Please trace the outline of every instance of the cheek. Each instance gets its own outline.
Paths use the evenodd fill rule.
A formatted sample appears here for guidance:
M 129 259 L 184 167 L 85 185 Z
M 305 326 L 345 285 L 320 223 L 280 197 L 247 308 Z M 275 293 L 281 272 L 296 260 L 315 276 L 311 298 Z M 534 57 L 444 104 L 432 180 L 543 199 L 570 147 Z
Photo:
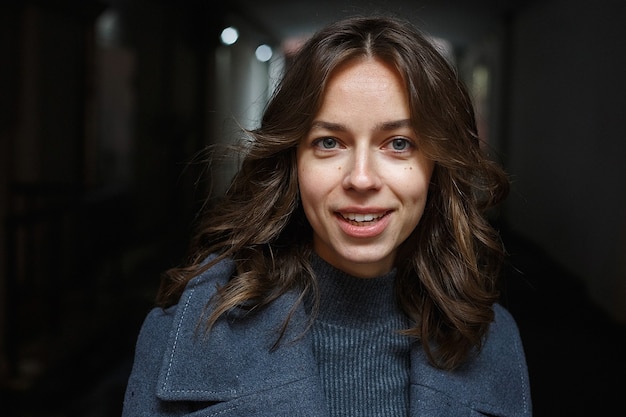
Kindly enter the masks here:
M 415 166 L 412 167 L 411 171 L 414 177 L 413 183 L 416 185 L 417 190 L 416 194 L 420 196 L 419 198 L 425 200 L 427 196 L 434 167 L 434 162 L 431 161 L 424 158 L 419 161 Z
M 302 200 L 307 198 L 312 205 L 319 202 L 331 193 L 337 187 L 341 184 L 341 175 L 342 170 L 340 165 L 318 163 L 316 160 L 312 162 L 304 158 L 298 165 L 298 183 Z
M 315 209 L 316 203 L 321 197 L 320 182 L 315 180 L 317 175 L 315 171 L 310 169 L 306 166 L 302 167 L 298 166 L 298 183 L 301 202 L 306 214 L 309 219 L 313 210 Z
M 428 165 L 424 166 L 420 165 L 411 165 L 395 171 L 395 175 L 388 177 L 388 183 L 401 195 L 403 199 L 418 204 L 422 204 L 425 202 L 428 192 L 432 170 Z

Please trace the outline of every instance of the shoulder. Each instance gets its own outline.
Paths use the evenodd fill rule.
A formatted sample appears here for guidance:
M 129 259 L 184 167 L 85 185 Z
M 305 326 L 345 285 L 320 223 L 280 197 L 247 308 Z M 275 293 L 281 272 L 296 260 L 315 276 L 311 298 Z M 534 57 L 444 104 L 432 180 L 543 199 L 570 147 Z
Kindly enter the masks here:
M 523 344 L 516 321 L 509 311 L 499 304 L 494 304 L 494 310 L 495 316 L 485 340 L 483 348 L 475 361 L 477 366 L 490 373 L 495 382 L 499 380 L 501 384 L 509 389 L 515 388 L 524 396 L 528 395 L 528 373 Z
M 307 323 L 304 309 L 291 310 L 298 297 L 296 293 L 287 293 L 252 314 L 222 316 L 207 333 L 203 321 L 210 312 L 206 307 L 219 286 L 225 284 L 235 271 L 234 262 L 227 260 L 213 265 L 204 273 L 189 281 L 177 305 L 166 309 L 156 308 L 151 311 L 145 321 L 138 339 L 134 364 L 128 384 L 125 399 L 125 408 L 128 412 L 139 410 L 150 416 L 160 415 L 163 402 L 188 401 L 208 401 L 213 402 L 230 401 L 240 397 L 254 398 L 253 393 L 268 391 L 268 387 L 273 386 L 277 389 L 291 382 L 303 379 L 302 372 L 306 368 L 306 375 L 314 375 L 312 354 L 308 343 L 286 343 L 277 350 L 272 349 L 285 318 L 292 314 L 290 323 L 284 330 L 285 340 L 296 341 Z
M 493 307 L 494 314 L 494 318 L 485 337 L 483 348 L 476 360 L 480 362 L 490 363 L 492 367 L 496 365 L 503 366 L 511 366 L 512 360 L 518 367 L 525 367 L 525 356 L 521 338 L 517 324 L 514 318 L 508 310 L 501 305 L 496 303 Z
M 215 264 L 199 275 L 191 279 L 187 284 L 177 304 L 167 308 L 155 307 L 148 313 L 142 325 L 138 338 L 137 349 L 141 348 L 143 343 L 155 346 L 159 340 L 165 341 L 172 327 L 174 318 L 184 308 L 189 307 L 189 303 L 202 304 L 206 303 L 215 293 L 218 287 L 227 283 L 235 268 L 233 260 L 225 259 Z M 216 257 L 211 256 L 204 262 L 209 262 Z
M 414 364 L 418 367 L 421 375 L 417 385 L 422 397 L 442 397 L 438 401 L 445 401 L 445 398 L 454 399 L 453 403 L 461 404 L 490 415 L 515 416 L 526 417 L 532 414 L 529 380 L 524 351 L 517 325 L 512 315 L 501 304 L 495 304 L 493 308 L 495 315 L 494 319 L 485 338 L 482 350 L 468 362 L 456 370 L 449 372 L 434 369 L 427 364 L 420 354 Z
M 522 341 L 516 321 L 509 311 L 499 304 L 495 304 L 493 308 L 495 315 L 494 320 L 491 324 L 482 349 L 475 361 L 477 366 L 484 368 L 495 378 L 497 373 L 504 384 L 508 383 L 509 387 L 525 387 L 528 385 L 526 360 Z
M 494 404 L 500 399 L 506 399 L 507 406 L 511 407 L 511 411 L 517 411 L 514 415 L 531 415 L 531 408 L 530 389 L 527 365 L 522 341 L 516 321 L 509 311 L 499 304 L 495 304 L 493 308 L 495 316 L 485 340 L 483 348 L 473 363 L 468 364 L 468 372 L 477 372 L 484 376 L 486 381 L 485 386 L 487 390 L 483 397 L 486 404 Z
M 156 396 L 158 377 L 162 370 L 164 358 L 171 347 L 173 338 L 177 338 L 181 330 L 180 318 L 182 314 L 190 318 L 189 326 L 194 328 L 193 316 L 199 317 L 206 304 L 215 292 L 218 286 L 226 283 L 234 270 L 234 263 L 230 260 L 223 260 L 214 265 L 203 273 L 189 281 L 178 303 L 168 308 L 155 307 L 149 312 L 144 320 L 137 339 L 132 370 L 128 381 L 127 390 L 124 402 L 126 410 L 150 409 L 151 405 L 156 407 L 157 400 Z
M 219 261 L 203 272 L 189 281 L 186 287 L 185 292 L 200 290 L 201 291 L 213 291 L 217 286 L 226 284 L 234 272 L 235 268 L 235 264 L 231 259 L 227 258 Z M 215 255 L 211 255 L 203 262 L 206 263 L 212 262 L 216 257 Z M 185 297 L 181 296 L 181 300 Z
M 156 307 L 147 315 L 140 334 L 145 333 L 150 333 L 151 330 L 158 330 L 161 335 L 164 333 L 159 330 L 169 329 L 173 318 L 181 308 L 189 307 L 189 302 L 201 303 L 202 302 L 206 303 L 215 293 L 219 287 L 226 284 L 232 275 L 235 269 L 234 262 L 230 259 L 224 259 L 213 265 L 200 274 L 193 278 L 187 283 L 181 296 L 176 304 L 165 309 Z M 215 259 L 215 255 L 211 255 L 203 262 L 208 263 Z
M 516 321 L 508 310 L 500 304 L 496 303 L 493 307 L 494 315 L 494 320 L 490 327 L 489 337 L 496 338 L 496 342 L 501 338 L 515 338 L 519 339 L 519 333 Z
M 212 266 L 201 274 L 191 279 L 187 284 L 180 298 L 178 303 L 165 309 L 157 307 L 151 310 L 145 319 L 139 334 L 137 348 L 141 348 L 141 343 L 147 344 L 153 346 L 157 345 L 160 339 L 163 343 L 172 329 L 174 318 L 181 314 L 181 310 L 201 310 L 216 292 L 218 287 L 227 283 L 234 270 L 234 264 L 230 258 L 219 262 Z M 208 257 L 207 262 L 214 258 L 215 257 Z
M 485 338 L 483 348 L 477 356 L 463 368 L 458 371 L 461 375 L 465 374 L 472 379 L 480 378 L 481 382 L 476 385 L 481 388 L 480 399 L 486 409 L 492 408 L 495 413 L 502 406 L 509 409 L 508 415 L 525 416 L 531 414 L 530 390 L 527 366 L 522 342 L 516 322 L 510 312 L 501 305 L 496 303 L 493 307 L 494 313 L 494 319 Z

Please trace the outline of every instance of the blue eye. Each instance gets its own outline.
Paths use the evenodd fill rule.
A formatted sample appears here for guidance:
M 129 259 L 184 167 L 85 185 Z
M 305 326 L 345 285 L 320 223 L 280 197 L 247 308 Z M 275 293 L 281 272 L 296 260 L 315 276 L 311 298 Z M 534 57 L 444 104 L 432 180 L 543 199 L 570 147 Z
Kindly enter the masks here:
M 393 150 L 398 151 L 403 151 L 408 149 L 411 145 L 411 144 L 407 139 L 401 138 L 394 138 L 391 143 Z
M 318 140 L 317 143 L 319 145 L 325 149 L 332 149 L 336 147 L 337 145 L 337 140 L 331 137 L 325 137 Z

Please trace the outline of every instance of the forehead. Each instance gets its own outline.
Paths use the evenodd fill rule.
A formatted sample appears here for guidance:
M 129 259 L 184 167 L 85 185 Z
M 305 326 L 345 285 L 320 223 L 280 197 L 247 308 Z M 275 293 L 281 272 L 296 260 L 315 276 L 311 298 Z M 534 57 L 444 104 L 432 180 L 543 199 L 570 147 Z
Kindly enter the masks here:
M 321 104 L 316 115 L 336 117 L 340 114 L 359 112 L 372 115 L 375 111 L 376 114 L 387 113 L 391 115 L 396 115 L 401 112 L 403 118 L 409 118 L 408 92 L 402 78 L 395 67 L 379 59 L 371 58 L 359 58 L 348 61 L 337 67 L 330 75 L 321 99 Z
M 396 84 L 403 86 L 403 78 L 394 65 L 386 61 L 376 57 L 357 57 L 348 60 L 340 64 L 331 71 L 326 84 L 326 91 L 340 84 L 345 86 L 364 87 L 387 87 Z

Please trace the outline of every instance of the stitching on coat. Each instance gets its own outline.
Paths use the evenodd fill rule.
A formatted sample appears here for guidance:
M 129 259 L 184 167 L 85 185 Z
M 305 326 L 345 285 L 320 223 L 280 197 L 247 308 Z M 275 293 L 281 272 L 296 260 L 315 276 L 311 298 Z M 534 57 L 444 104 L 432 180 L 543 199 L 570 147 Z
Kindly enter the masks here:
M 523 351 L 521 346 L 521 340 L 519 337 L 514 345 L 518 358 L 517 363 L 522 387 L 526 387 L 526 383 L 524 375 L 524 370 L 522 367 L 520 358 L 524 357 Z M 525 414 L 528 414 L 529 410 L 528 406 L 528 402 L 525 389 L 522 389 L 522 393 L 523 405 Z
M 177 326 L 176 334 L 175 336 L 174 343 L 168 364 L 168 370 L 165 378 L 163 384 L 163 390 L 165 390 L 170 374 L 173 363 L 173 359 L 174 355 L 176 349 L 181 327 L 188 307 L 192 296 L 196 289 L 192 289 L 186 301 L 181 317 Z

